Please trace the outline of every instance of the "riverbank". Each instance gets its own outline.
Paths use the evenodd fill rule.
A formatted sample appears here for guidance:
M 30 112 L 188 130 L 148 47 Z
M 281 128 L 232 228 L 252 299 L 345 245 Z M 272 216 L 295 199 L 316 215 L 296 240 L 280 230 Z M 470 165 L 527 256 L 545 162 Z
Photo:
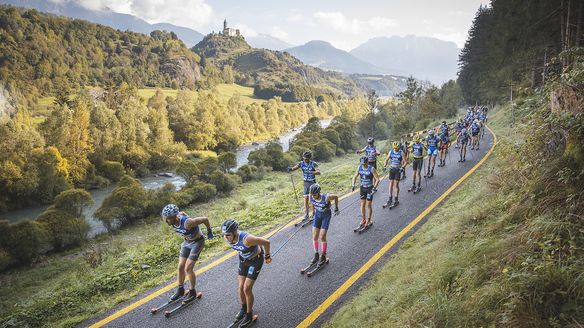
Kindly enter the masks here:
M 78 249 L 48 256 L 32 267 L 11 271 L 0 276 L 0 323 L 5 322 L 15 326 L 29 325 L 34 326 L 69 327 L 133 297 L 142 291 L 169 279 L 175 275 L 179 237 L 156 218 L 147 218 L 142 223 L 123 228 L 111 235 L 100 235 Z M 270 171 L 263 180 L 242 184 L 227 198 L 222 198 L 186 209 L 191 216 L 209 215 L 212 225 L 217 226 L 228 217 L 234 217 L 241 222 L 241 227 L 253 233 L 259 234 L 287 221 L 302 212 L 294 200 L 289 174 Z M 349 191 L 350 180 L 359 156 L 351 154 L 321 165 L 321 171 L 326 172 L 319 181 L 326 191 L 342 193 Z M 207 244 L 200 261 L 207 260 L 225 251 L 228 247 L 218 235 Z M 300 182 L 301 176 L 295 173 L 295 181 Z M 24 276 L 28 279 L 17 279 Z

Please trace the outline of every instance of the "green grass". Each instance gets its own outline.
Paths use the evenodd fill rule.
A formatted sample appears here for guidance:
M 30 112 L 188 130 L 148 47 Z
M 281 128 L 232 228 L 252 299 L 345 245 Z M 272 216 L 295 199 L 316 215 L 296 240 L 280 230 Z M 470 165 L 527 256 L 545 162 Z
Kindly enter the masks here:
M 266 100 L 255 98 L 253 94 L 253 88 L 249 87 L 242 86 L 235 84 L 220 84 L 214 88 L 219 92 L 219 100 L 223 102 L 227 103 L 231 97 L 238 93 L 242 98 L 245 104 L 250 104 L 254 102 L 258 102 L 261 103 L 266 101 Z
M 181 239 L 157 218 L 150 218 L 139 224 L 123 228 L 114 234 L 99 236 L 80 248 L 63 253 L 49 255 L 31 268 L 24 268 L 0 275 L 0 324 L 11 317 L 15 325 L 24 326 L 71 327 L 120 303 L 129 300 L 145 290 L 173 278 L 176 270 L 176 251 Z M 303 211 L 295 203 L 288 173 L 270 172 L 263 180 L 241 184 L 229 197 L 221 198 L 185 209 L 192 216 L 209 216 L 212 226 L 219 226 L 227 217 L 234 217 L 240 221 L 242 228 L 261 235 L 272 228 L 288 221 Z M 325 190 L 332 193 L 343 193 L 348 191 L 358 155 L 348 155 L 320 165 L 325 174 L 319 181 Z M 200 260 L 205 261 L 229 249 L 219 237 L 207 243 Z M 102 255 L 103 262 L 94 268 L 90 267 L 89 252 Z M 301 181 L 300 174 L 295 174 L 296 181 Z
M 141 99 L 142 97 L 142 100 L 146 101 L 152 97 L 153 97 L 157 90 L 161 90 L 165 96 L 166 97 L 176 98 L 177 95 L 179 90 L 175 89 L 157 88 L 140 88 L 142 89 L 138 89 L 138 94 Z M 196 94 L 193 90 L 192 93 Z

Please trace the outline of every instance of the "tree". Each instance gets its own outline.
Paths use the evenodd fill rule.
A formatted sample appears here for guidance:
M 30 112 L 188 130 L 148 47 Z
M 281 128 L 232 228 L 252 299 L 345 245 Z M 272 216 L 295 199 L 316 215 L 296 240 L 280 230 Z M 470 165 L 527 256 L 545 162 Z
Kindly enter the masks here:
M 139 181 L 129 176 L 124 176 L 120 181 L 117 187 L 107 196 L 99 209 L 95 212 L 94 216 L 104 224 L 108 231 L 112 231 L 118 223 L 122 225 L 132 223 L 139 219 L 143 218 L 147 214 L 148 196 L 147 192 Z
M 406 104 L 410 112 L 413 108 L 413 106 L 420 97 L 422 93 L 422 87 L 418 85 L 418 81 L 411 76 L 406 80 L 406 89 L 398 94 L 398 98 L 402 99 Z
M 222 172 L 227 173 L 228 173 L 237 166 L 236 155 L 235 153 L 231 152 L 224 152 L 218 155 L 218 165 Z

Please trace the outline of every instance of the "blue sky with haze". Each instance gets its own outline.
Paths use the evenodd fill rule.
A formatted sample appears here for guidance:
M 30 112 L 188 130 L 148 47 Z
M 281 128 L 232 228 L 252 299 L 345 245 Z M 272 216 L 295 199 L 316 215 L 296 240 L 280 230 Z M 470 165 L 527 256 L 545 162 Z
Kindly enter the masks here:
M 132 14 L 151 23 L 166 22 L 195 29 L 204 34 L 221 29 L 223 18 L 227 18 L 230 26 L 240 28 L 244 36 L 254 36 L 260 33 L 268 34 L 293 44 L 298 45 L 311 40 L 325 40 L 342 49 L 349 50 L 376 36 L 404 36 L 409 34 L 432 37 L 455 42 L 459 48 L 463 46 L 469 28 L 475 13 L 481 4 L 488 4 L 487 0 L 387 0 L 383 1 L 363 0 L 358 1 L 340 0 L 305 0 L 285 1 L 231 0 L 214 1 L 208 0 L 47 0 L 54 2 L 74 2 L 91 9 L 103 9 L 107 7 L 116 12 Z

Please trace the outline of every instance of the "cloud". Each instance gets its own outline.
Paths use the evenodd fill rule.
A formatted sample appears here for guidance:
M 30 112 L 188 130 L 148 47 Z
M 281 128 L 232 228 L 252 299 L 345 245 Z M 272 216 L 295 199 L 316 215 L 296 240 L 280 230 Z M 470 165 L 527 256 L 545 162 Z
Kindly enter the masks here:
M 458 48 L 462 48 L 464 46 L 466 39 L 466 35 L 462 33 L 458 32 L 453 32 L 455 33 L 441 33 L 433 34 L 432 37 L 446 41 L 450 41 L 456 43 L 456 44 Z
M 271 32 L 270 35 L 281 40 L 288 41 L 289 34 L 281 28 L 279 27 L 274 27 Z
M 354 18 L 349 18 L 340 12 L 317 12 L 313 14 L 313 18 L 316 24 L 327 27 L 337 31 L 354 34 L 360 34 L 365 32 L 370 33 L 375 33 L 382 32 L 382 34 L 387 34 L 389 28 L 397 26 L 397 23 L 393 20 L 386 17 L 376 16 L 366 20 L 361 20 Z
M 296 15 L 292 15 L 286 18 L 286 21 L 289 22 L 293 23 L 297 23 L 305 21 L 305 16 L 300 14 L 294 14 Z
M 213 8 L 204 0 L 50 0 L 56 3 L 74 3 L 91 10 L 104 10 L 109 9 L 115 12 L 129 14 L 133 15 L 145 20 L 150 23 L 168 22 L 176 25 L 194 28 L 199 28 L 208 25 L 213 17 Z
M 239 29 L 241 33 L 244 37 L 251 37 L 251 38 L 259 36 L 258 35 L 258 34 L 255 30 L 248 26 L 244 24 L 239 23 L 234 25 L 234 28 Z

